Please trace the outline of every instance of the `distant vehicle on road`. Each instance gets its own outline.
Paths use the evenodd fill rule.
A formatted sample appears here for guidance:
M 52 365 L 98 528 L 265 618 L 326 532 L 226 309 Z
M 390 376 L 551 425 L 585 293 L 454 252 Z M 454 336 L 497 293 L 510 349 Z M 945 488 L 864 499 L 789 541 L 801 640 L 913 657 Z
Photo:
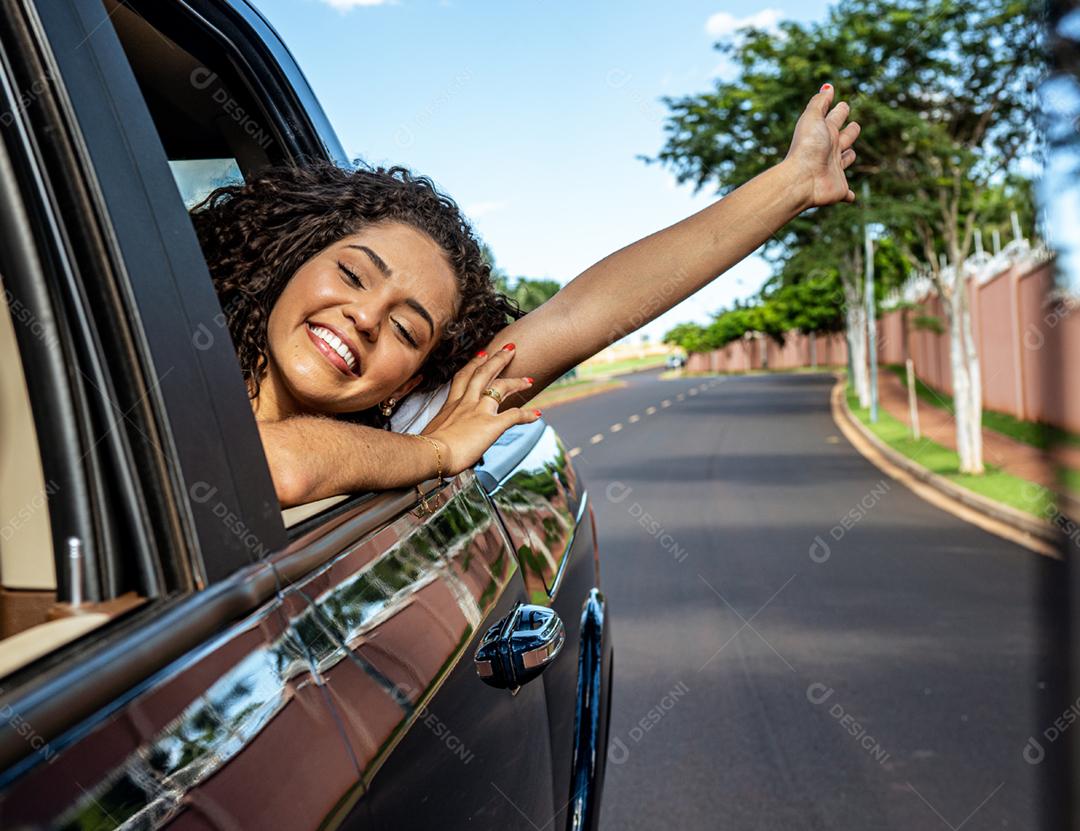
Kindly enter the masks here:
M 667 369 L 679 369 L 685 366 L 686 362 L 686 358 L 684 356 L 677 354 L 672 354 L 667 357 L 666 364 Z
M 596 829 L 607 754 L 612 652 L 592 508 L 586 491 L 553 429 L 542 421 L 509 430 L 485 454 L 482 464 L 432 488 L 425 502 L 413 491 L 356 494 L 280 511 L 224 315 L 186 210 L 218 185 L 247 178 L 269 165 L 313 159 L 350 163 L 299 68 L 267 21 L 245 0 L 10 0 L 0 18 L 0 264 L 5 298 L 0 310 L 0 734 L 0 825 L 4 828 L 469 829 Z M 360 53 L 345 55 L 362 106 L 366 88 L 388 82 Z

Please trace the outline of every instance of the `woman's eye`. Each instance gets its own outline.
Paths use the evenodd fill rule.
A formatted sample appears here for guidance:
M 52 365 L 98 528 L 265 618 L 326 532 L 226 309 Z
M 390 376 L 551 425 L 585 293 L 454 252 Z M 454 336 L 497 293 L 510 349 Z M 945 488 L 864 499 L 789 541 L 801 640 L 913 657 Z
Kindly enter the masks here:
M 339 262 L 338 267 L 348 282 L 359 288 L 363 289 L 364 286 L 359 276 L 343 263 Z
M 413 348 L 418 348 L 418 343 L 408 330 L 408 329 L 395 319 L 394 324 L 401 333 L 402 335 Z

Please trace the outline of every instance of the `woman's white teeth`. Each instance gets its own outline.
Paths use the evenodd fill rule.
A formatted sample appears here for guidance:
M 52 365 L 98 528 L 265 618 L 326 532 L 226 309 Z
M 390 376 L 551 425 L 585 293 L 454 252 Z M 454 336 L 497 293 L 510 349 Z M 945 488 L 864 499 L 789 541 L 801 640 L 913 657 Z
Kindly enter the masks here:
M 356 365 L 356 359 L 349 347 L 344 343 L 331 331 L 323 327 L 317 326 L 310 326 L 312 332 L 330 346 L 346 363 L 350 371 L 354 369 Z

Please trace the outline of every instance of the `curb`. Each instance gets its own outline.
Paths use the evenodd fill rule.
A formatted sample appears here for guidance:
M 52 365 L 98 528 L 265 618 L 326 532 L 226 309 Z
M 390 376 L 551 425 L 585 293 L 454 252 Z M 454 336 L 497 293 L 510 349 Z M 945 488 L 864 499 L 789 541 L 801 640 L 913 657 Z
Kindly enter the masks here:
M 1012 507 L 1001 504 L 968 490 L 933 472 L 896 451 L 883 442 L 859 420 L 851 412 L 844 394 L 845 380 L 839 377 L 831 395 L 832 411 L 841 428 L 845 426 L 854 431 L 890 464 L 937 491 L 948 499 L 997 523 L 1001 523 L 1032 539 L 1041 552 L 1048 545 L 1056 549 L 1060 539 L 1057 531 L 1053 525 Z

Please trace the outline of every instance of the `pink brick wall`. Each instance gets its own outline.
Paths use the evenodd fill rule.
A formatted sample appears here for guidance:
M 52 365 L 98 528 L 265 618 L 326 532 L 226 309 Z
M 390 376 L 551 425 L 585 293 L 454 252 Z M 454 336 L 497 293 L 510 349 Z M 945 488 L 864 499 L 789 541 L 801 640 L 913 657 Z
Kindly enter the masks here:
M 971 283 L 973 329 L 980 360 L 984 406 L 1025 420 L 1042 421 L 1080 433 L 1080 384 L 1062 384 L 1065 377 L 1080 377 L 1080 312 L 1063 301 L 1048 301 L 1053 285 L 1053 261 L 1033 266 L 1029 263 L 1016 266 L 977 286 Z M 787 336 L 783 347 L 770 340 L 741 340 L 715 352 L 691 355 L 687 368 L 693 371 L 737 372 L 763 368 L 784 369 L 810 366 L 810 338 L 794 331 Z M 952 394 L 948 336 L 913 327 L 918 316 L 936 317 L 945 329 L 943 301 L 933 295 L 908 312 L 909 344 L 917 375 L 931 387 Z M 878 322 L 878 360 L 885 365 L 904 362 L 903 312 L 887 312 Z M 847 364 L 847 345 L 842 333 L 816 337 L 816 365 L 834 366 Z M 1067 364 L 1073 375 L 1066 375 Z
M 767 367 L 771 369 L 789 369 L 812 366 L 811 337 L 798 332 L 787 333 L 783 348 L 770 338 L 744 339 L 730 343 L 724 348 L 707 353 L 694 353 L 688 358 L 687 369 L 691 371 L 743 372 Z M 815 335 L 816 365 L 824 367 L 828 366 L 847 365 L 847 346 L 843 334 Z
M 1049 262 L 1038 265 L 1020 264 L 977 286 L 970 283 L 974 335 L 979 355 L 984 407 L 1026 420 L 1042 421 L 1080 432 L 1080 385 L 1071 385 L 1067 391 L 1059 380 L 1066 377 L 1066 361 L 1080 373 L 1080 314 L 1069 310 L 1064 302 L 1049 303 L 1048 298 L 1053 287 L 1053 263 Z M 948 336 L 910 329 L 911 356 L 918 376 L 932 387 L 952 394 Z M 902 312 L 896 311 L 885 314 L 879 322 L 879 360 L 883 363 L 903 362 Z M 910 322 L 920 315 L 936 317 L 946 325 L 941 299 L 933 295 L 922 302 L 918 311 L 908 312 Z

